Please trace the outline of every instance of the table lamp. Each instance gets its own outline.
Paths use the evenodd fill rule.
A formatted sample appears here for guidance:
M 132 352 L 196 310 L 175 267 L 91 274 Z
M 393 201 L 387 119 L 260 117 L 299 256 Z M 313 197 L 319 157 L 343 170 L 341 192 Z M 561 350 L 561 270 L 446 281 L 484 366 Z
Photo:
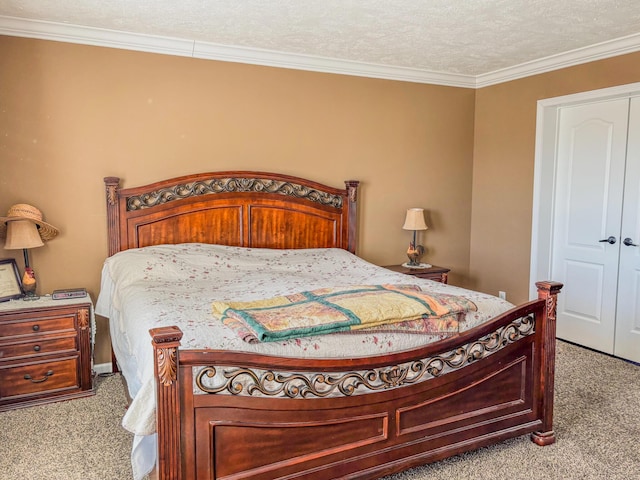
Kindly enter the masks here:
M 35 293 L 37 284 L 34 272 L 30 264 L 28 250 L 32 248 L 43 246 L 45 241 L 52 239 L 59 233 L 58 229 L 43 221 L 42 213 L 37 208 L 27 204 L 16 204 L 11 207 L 5 217 L 0 217 L 0 238 L 5 237 L 4 249 L 23 249 L 25 269 L 22 279 L 22 287 L 24 294 L 23 300 L 34 300 L 40 297 Z
M 417 245 L 416 241 L 417 231 L 420 230 L 428 230 L 424 217 L 424 209 L 420 208 L 411 208 L 407 210 L 406 215 L 405 222 L 402 228 L 406 230 L 413 230 L 413 240 L 409 245 L 407 252 L 409 262 L 402 265 L 409 268 L 427 268 L 431 265 L 420 263 L 420 258 L 424 253 L 424 247 L 421 245 Z

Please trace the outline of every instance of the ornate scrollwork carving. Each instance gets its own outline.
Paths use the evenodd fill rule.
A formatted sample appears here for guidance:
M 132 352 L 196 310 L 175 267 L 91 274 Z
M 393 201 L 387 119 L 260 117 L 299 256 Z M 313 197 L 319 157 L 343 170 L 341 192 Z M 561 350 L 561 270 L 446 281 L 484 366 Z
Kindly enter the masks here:
M 177 378 L 176 347 L 171 347 L 169 348 L 161 348 L 157 349 L 157 362 L 158 372 L 157 376 L 159 381 L 165 386 L 170 386 Z
M 550 320 L 556 320 L 556 310 L 557 296 L 555 295 L 551 295 L 547 297 L 546 302 L 547 315 Z
M 77 311 L 78 325 L 81 330 L 84 330 L 88 328 L 89 324 L 89 310 L 86 308 L 82 308 Z
M 349 181 L 345 182 L 347 187 L 349 200 L 351 202 L 356 202 L 357 200 L 357 187 L 359 183 L 358 181 Z
M 324 192 L 295 183 L 261 178 L 223 178 L 195 182 L 152 191 L 136 196 L 127 197 L 127 211 L 138 210 L 181 199 L 208 194 L 215 194 L 231 192 L 264 192 L 306 199 L 313 202 L 338 208 L 342 208 L 342 196 Z
M 108 205 L 112 206 L 116 204 L 117 194 L 117 185 L 107 185 L 106 187 L 107 201 Z
M 304 398 L 312 397 L 347 396 L 409 385 L 437 377 L 450 371 L 456 370 L 481 359 L 533 332 L 536 324 L 532 315 L 517 320 L 476 341 L 471 342 L 444 354 L 399 365 L 358 372 L 316 373 L 303 374 L 299 373 L 285 373 L 232 367 L 219 370 L 212 366 L 201 367 L 195 376 L 196 387 L 202 392 L 212 394 L 226 394 L 251 396 L 258 395 L 273 397 Z

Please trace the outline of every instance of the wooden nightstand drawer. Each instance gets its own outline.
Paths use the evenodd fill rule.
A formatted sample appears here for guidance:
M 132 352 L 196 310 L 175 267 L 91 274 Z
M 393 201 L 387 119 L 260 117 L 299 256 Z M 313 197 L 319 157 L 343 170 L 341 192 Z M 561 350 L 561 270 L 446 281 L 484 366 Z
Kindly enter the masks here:
M 62 352 L 77 351 L 76 335 L 71 336 L 47 338 L 38 338 L 28 341 L 3 345 L 0 341 L 0 360 L 9 360 L 26 356 L 35 356 Z
M 47 393 L 55 391 L 75 389 L 79 389 L 78 368 L 78 357 L 71 357 L 54 361 L 29 364 L 4 368 L 0 368 L 0 401 L 9 400 L 13 397 L 17 397 L 37 393 Z
M 75 312 L 71 312 L 68 316 L 45 317 L 8 322 L 1 327 L 0 332 L 0 338 L 5 338 L 22 336 L 26 335 L 43 334 L 55 332 L 68 331 L 75 332 Z

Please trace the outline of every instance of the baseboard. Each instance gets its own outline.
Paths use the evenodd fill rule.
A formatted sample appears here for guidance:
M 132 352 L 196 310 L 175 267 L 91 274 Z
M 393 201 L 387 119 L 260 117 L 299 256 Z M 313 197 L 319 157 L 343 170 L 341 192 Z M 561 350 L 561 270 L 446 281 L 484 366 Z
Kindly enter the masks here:
M 93 369 L 96 375 L 107 373 L 111 373 L 112 371 L 112 363 L 110 362 L 106 362 L 108 363 L 94 364 Z

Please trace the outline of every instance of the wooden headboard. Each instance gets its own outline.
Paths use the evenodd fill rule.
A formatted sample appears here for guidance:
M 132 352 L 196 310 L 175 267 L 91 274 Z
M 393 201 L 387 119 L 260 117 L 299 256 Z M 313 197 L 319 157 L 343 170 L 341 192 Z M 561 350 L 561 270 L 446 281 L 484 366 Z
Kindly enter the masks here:
M 161 181 L 148 185 L 124 189 L 120 189 L 120 177 L 104 177 L 106 191 L 109 255 L 128 249 L 152 245 L 194 242 L 261 248 L 343 248 L 355 254 L 356 240 L 356 209 L 358 181 L 345 181 L 345 189 L 334 188 L 301 178 L 271 173 L 244 171 L 228 171 L 189 175 Z

